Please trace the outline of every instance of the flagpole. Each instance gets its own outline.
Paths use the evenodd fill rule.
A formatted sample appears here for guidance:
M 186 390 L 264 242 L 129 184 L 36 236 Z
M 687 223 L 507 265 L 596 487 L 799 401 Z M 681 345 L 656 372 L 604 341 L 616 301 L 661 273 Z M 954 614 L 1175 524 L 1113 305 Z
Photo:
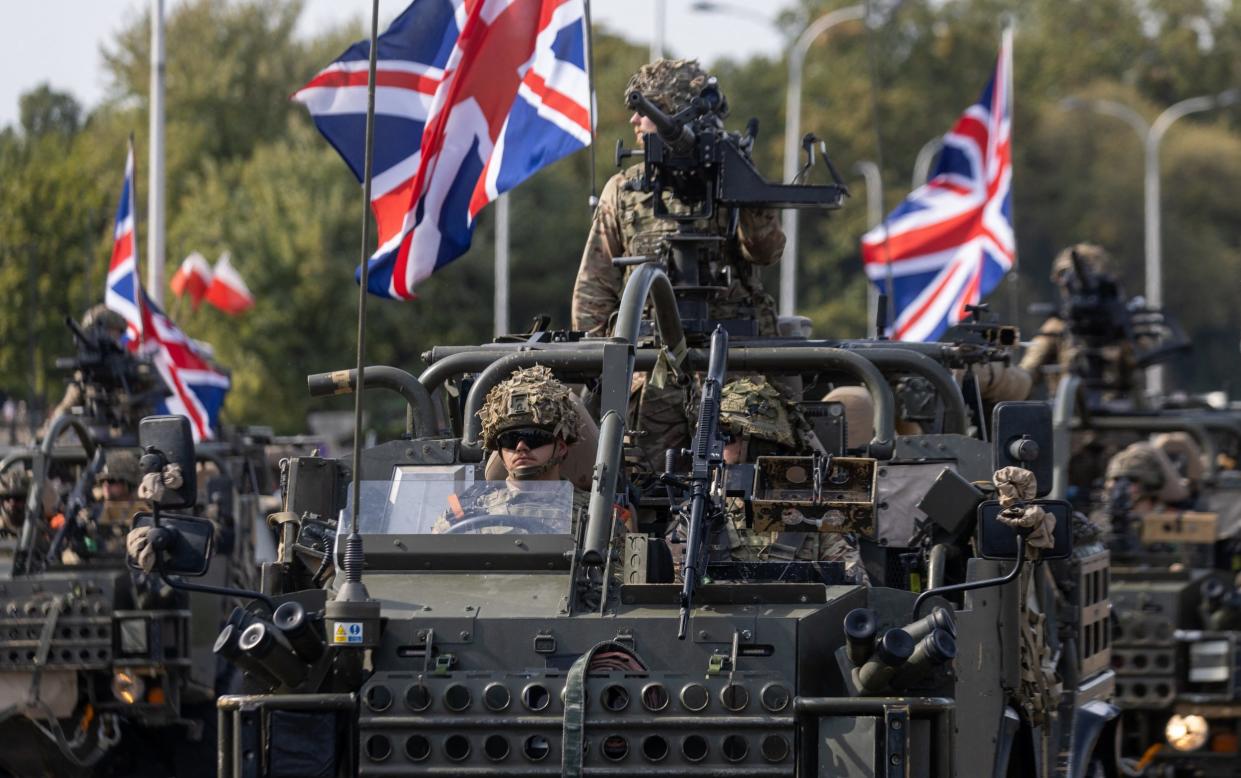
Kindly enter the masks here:
M 1013 71 L 1013 49 L 1014 19 L 1009 14 L 1005 19 L 1001 37 L 1001 50 L 1005 59 L 1005 90 L 1009 119 L 1010 156 L 1012 152 L 1013 129 L 1015 118 L 1014 112 Z M 1010 269 L 1011 277 L 1009 281 L 1009 319 L 1014 324 L 1018 323 L 1020 314 L 1019 285 L 1019 269 L 1016 232 L 1014 184 L 1010 180 L 1009 195 L 1009 221 L 1013 234 L 1013 261 Z M 1016 167 L 1010 162 L 1011 169 Z
M 147 291 L 153 302 L 162 308 L 164 301 L 164 273 L 165 257 L 164 224 L 165 209 L 164 198 L 164 82 L 165 60 L 163 0 L 151 0 L 151 12 L 152 18 L 150 108 L 148 231 L 148 266 Z
M 496 199 L 495 256 L 494 326 L 494 335 L 498 337 L 509 332 L 509 195 L 505 192 Z

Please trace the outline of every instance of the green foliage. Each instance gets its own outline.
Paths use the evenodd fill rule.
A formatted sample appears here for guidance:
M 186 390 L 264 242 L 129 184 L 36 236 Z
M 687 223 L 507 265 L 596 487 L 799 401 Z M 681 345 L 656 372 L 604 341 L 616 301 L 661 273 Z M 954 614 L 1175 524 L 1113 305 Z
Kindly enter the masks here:
M 1115 119 L 1057 107 L 1065 96 L 1104 97 L 1130 104 L 1150 120 L 1171 102 L 1241 84 L 1241 7 L 1204 0 L 908 0 L 875 4 L 885 15 L 873 33 L 854 21 L 815 40 L 805 63 L 802 128 L 821 136 L 855 195 L 840 212 L 801 214 L 799 304 L 822 336 L 861 336 L 867 327 L 857 239 L 867 227 L 865 187 L 853 164 L 867 159 L 881 163 L 887 211 L 908 191 L 915 157 L 924 143 L 945 131 L 978 93 L 993 65 L 1002 17 L 1015 19 L 1015 212 L 1022 276 L 1014 291 L 995 295 L 1001 313 L 1051 295 L 1046 272 L 1059 247 L 1082 238 L 1102 243 L 1116 254 L 1130 292 L 1142 289 L 1142 155 L 1136 134 Z M 226 420 L 300 431 L 307 411 L 347 407 L 345 399 L 312 399 L 304 391 L 305 374 L 353 366 L 357 292 L 352 276 L 361 251 L 364 210 L 357 183 L 289 95 L 365 30 L 360 20 L 311 41 L 293 36 L 302 4 L 296 0 L 193 0 L 173 6 L 166 24 L 167 271 L 192 250 L 213 258 L 227 249 L 259 303 L 240 318 L 172 302 L 170 311 L 190 335 L 211 342 L 235 381 L 224 411 Z M 43 86 L 22 97 L 20 126 L 0 129 L 0 288 L 0 391 L 51 397 L 60 391 L 53 359 L 73 348 L 62 317 L 79 314 L 102 295 L 126 136 L 135 133 L 139 164 L 139 255 L 146 265 L 145 168 L 149 70 L 149 21 L 136 18 L 104 48 L 110 99 L 87 115 L 71 98 Z M 1241 138 L 1235 110 L 1190 116 L 1170 131 L 1163 149 L 1165 299 L 1193 338 L 1198 354 L 1179 374 L 1185 385 L 1202 391 L 1241 379 L 1235 356 L 1241 316 L 1226 293 L 1241 272 L 1241 224 L 1230 194 L 1241 179 Z M 511 329 L 520 330 L 537 314 L 550 314 L 556 327 L 568 322 L 569 297 L 589 221 L 592 159 L 596 192 L 615 171 L 612 152 L 617 138 L 634 145 L 621 95 L 628 77 L 645 59 L 645 49 L 606 29 L 595 29 L 598 146 L 543 170 L 511 194 Z M 420 354 L 435 345 L 484 342 L 492 334 L 494 208 L 482 211 L 470 252 L 420 285 L 417 302 L 368 301 L 367 361 L 421 371 Z M 780 178 L 787 60 L 762 58 L 713 64 L 732 107 L 732 126 L 761 118 L 755 161 L 768 178 Z M 779 19 L 790 46 L 805 23 L 847 0 L 791 0 Z M 383 401 L 373 410 L 380 425 L 400 424 L 400 402 Z

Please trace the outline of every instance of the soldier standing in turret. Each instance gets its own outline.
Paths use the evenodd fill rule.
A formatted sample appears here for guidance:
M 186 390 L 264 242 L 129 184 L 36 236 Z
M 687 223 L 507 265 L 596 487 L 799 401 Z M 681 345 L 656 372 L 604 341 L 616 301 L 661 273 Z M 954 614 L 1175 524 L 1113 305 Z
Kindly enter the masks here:
M 1037 378 L 1041 374 L 1045 379 L 1049 396 L 1054 395 L 1062 375 L 1074 374 L 1091 380 L 1106 391 L 1105 397 L 1122 394 L 1132 389 L 1135 370 L 1134 344 L 1121 337 L 1107 337 L 1106 342 L 1088 343 L 1092 333 L 1076 331 L 1071 310 L 1065 310 L 1048 317 L 1025 351 L 1020 366 Z M 1103 248 L 1095 244 L 1078 243 L 1061 251 L 1052 264 L 1051 279 L 1059 290 L 1062 304 L 1068 307 L 1075 293 L 1082 291 L 1087 279 L 1080 278 L 1073 258 L 1098 282 L 1103 282 L 1117 295 L 1121 294 L 1113 275 L 1111 258 Z M 1116 322 L 1086 322 L 1116 326 Z
M 613 259 L 629 256 L 665 256 L 666 237 L 677 229 L 677 221 L 655 217 L 652 192 L 641 191 L 643 165 L 637 164 L 613 176 L 603 188 L 580 265 L 572 297 L 572 328 L 598 335 L 607 335 L 630 270 L 614 267 Z M 728 284 L 709 304 L 709 318 L 718 321 L 740 320 L 756 322 L 758 336 L 778 335 L 775 301 L 762 287 L 760 269 L 778 261 L 786 244 L 776 209 L 744 208 L 738 212 L 735 232 L 730 234 L 730 209 L 718 209 L 712 219 L 693 224 L 694 231 L 725 237 L 714 276 L 728 278 Z M 638 441 L 651 467 L 659 469 L 665 449 L 682 447 L 689 442 L 690 426 L 686 409 L 691 395 L 686 386 L 655 387 L 637 377 L 630 406 L 645 434 Z M 693 59 L 659 60 L 641 67 L 626 86 L 625 94 L 636 89 L 669 116 L 686 108 L 708 82 L 709 76 Z M 635 112 L 630 119 L 639 146 L 645 134 L 657 131 L 649 119 Z M 680 202 L 668 191 L 663 200 L 670 213 L 688 213 L 694 205 Z

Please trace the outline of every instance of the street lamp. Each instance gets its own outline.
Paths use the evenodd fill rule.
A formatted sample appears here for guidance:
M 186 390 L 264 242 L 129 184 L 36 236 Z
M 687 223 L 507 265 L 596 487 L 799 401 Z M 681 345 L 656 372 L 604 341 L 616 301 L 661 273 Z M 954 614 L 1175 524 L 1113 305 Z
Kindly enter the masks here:
M 791 183 L 798 170 L 801 130 L 800 123 L 802 78 L 805 58 L 812 42 L 838 24 L 865 19 L 866 8 L 863 3 L 834 10 L 821 16 L 810 23 L 798 38 L 789 54 L 789 74 L 788 78 L 783 177 L 785 183 Z M 781 267 L 779 309 L 781 315 L 795 315 L 795 291 L 797 264 L 798 211 L 794 209 L 785 209 L 782 215 L 783 228 L 786 238 L 785 250 Z
M 867 214 L 867 230 L 879 225 L 883 218 L 883 194 L 881 173 L 878 164 L 870 160 L 862 160 L 854 163 L 853 170 L 864 178 L 866 190 Z M 866 333 L 877 319 L 879 293 L 877 287 L 867 279 L 867 318 Z M 887 263 L 889 278 L 888 288 L 891 289 L 891 263 Z
M 1147 303 L 1156 308 L 1162 308 L 1162 244 L 1161 233 L 1159 149 L 1163 137 L 1174 122 L 1185 116 L 1231 105 L 1241 101 L 1241 89 L 1233 88 L 1215 95 L 1200 96 L 1180 101 L 1167 108 L 1151 123 L 1133 109 L 1117 101 L 1102 99 L 1065 98 L 1060 104 L 1065 109 L 1087 109 L 1125 121 L 1135 130 L 1143 144 L 1145 152 L 1144 195 L 1145 292 Z M 1164 377 L 1160 366 L 1153 366 L 1148 375 L 1148 390 L 1157 395 L 1163 393 Z

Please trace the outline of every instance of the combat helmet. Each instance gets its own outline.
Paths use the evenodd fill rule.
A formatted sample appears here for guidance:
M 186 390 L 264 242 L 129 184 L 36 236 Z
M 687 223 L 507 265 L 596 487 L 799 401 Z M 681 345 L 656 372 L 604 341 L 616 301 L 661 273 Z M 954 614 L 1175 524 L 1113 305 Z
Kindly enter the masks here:
M 1090 272 L 1097 274 L 1112 274 L 1112 262 L 1109 254 L 1104 248 L 1096 244 L 1082 242 L 1066 247 L 1057 255 L 1052 264 L 1050 277 L 1053 284 L 1064 285 L 1075 273 L 1073 258 L 1074 253 Z
M 578 414 L 568 388 L 554 377 L 550 368 L 538 365 L 515 371 L 510 378 L 495 386 L 489 393 L 479 413 L 484 448 L 498 450 L 498 438 L 501 433 L 511 429 L 536 428 L 551 432 L 570 444 L 577 440 Z
M 1131 444 L 1111 458 L 1106 469 L 1106 478 L 1109 483 L 1125 477 L 1139 486 L 1144 495 L 1165 503 L 1177 503 L 1189 497 L 1187 486 L 1164 451 L 1145 441 Z
M 720 425 L 726 431 L 732 434 L 775 443 L 796 449 L 800 444 L 799 437 L 794 425 L 793 410 L 779 391 L 762 375 L 734 380 L 722 388 L 720 403 Z
M 129 484 L 132 488 L 137 486 L 140 480 L 138 455 L 128 450 L 114 450 L 107 452 L 104 466 L 97 475 L 96 481 L 100 482 L 112 480 L 122 481 Z
M 625 95 L 636 89 L 665 113 L 673 114 L 686 108 L 708 83 L 710 77 L 696 59 L 661 59 L 640 67 L 629 80 L 624 91 Z
M 113 337 L 118 338 L 125 333 L 127 326 L 125 319 L 117 312 L 109 308 L 104 304 L 99 304 L 92 307 L 84 314 L 81 324 L 83 329 L 89 331 L 93 328 L 103 329 Z
M 1203 451 L 1196 441 L 1186 432 L 1171 432 L 1157 435 L 1151 441 L 1153 445 L 1163 451 L 1180 473 L 1184 477 L 1194 484 L 1200 484 L 1206 474 L 1206 469 Z

